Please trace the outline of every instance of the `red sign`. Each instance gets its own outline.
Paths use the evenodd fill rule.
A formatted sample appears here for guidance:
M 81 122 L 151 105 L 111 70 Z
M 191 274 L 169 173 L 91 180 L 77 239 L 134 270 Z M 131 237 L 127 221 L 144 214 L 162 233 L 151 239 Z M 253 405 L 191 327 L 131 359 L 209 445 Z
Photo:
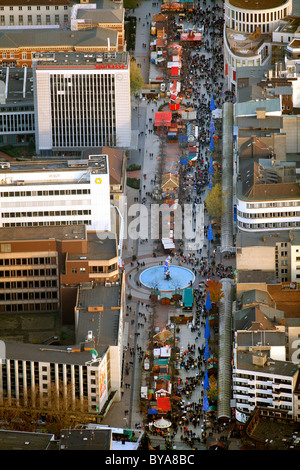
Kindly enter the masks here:
M 122 64 L 113 65 L 109 64 L 102 64 L 96 63 L 95 66 L 96 69 L 126 69 L 127 67 L 126 65 Z

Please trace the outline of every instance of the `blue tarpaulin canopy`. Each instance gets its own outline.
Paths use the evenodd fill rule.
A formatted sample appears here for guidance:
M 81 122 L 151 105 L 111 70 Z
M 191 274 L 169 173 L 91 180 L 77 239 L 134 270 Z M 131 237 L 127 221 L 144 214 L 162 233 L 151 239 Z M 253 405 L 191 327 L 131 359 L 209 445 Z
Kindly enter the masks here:
M 203 403 L 203 411 L 209 411 L 209 405 L 207 395 L 206 389 L 205 392 Z
M 211 334 L 210 336 L 210 331 L 209 326 L 208 319 L 206 319 L 206 323 L 204 337 L 206 339 L 210 338 Z
M 205 306 L 205 310 L 206 308 L 207 310 L 211 309 L 211 303 L 209 291 L 208 289 L 207 294 Z
M 209 377 L 208 379 L 207 369 L 205 372 L 205 377 L 203 387 L 206 391 L 207 390 L 210 388 Z
M 204 352 L 204 356 L 203 356 L 206 361 L 210 356 L 209 348 L 207 339 L 206 338 L 206 343 Z
M 214 239 L 211 225 L 211 222 L 209 222 L 209 227 L 207 237 L 208 240 L 212 241 Z

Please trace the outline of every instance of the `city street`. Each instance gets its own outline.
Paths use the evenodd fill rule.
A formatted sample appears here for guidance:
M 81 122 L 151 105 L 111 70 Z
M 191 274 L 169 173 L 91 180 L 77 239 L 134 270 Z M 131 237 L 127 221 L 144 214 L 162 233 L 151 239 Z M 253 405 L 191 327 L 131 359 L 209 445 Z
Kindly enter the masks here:
M 147 267 L 164 263 L 166 256 L 162 254 L 153 259 L 152 254 L 156 246 L 149 233 L 147 241 L 127 239 L 125 252 L 126 296 L 130 294 L 132 298 L 128 302 L 125 320 L 125 343 L 127 350 L 124 358 L 125 370 L 123 384 L 123 396 L 121 402 L 113 405 L 103 422 L 114 427 L 144 427 L 144 417 L 140 410 L 139 403 L 142 356 L 146 349 L 150 339 L 149 334 L 151 325 L 160 330 L 170 323 L 171 314 L 176 312 L 176 308 L 169 305 L 161 305 L 158 301 L 154 307 L 149 299 L 149 289 L 138 286 L 141 267 L 132 262 L 132 256 L 136 255 L 137 259 Z M 149 102 L 132 97 L 132 128 L 137 137 L 137 147 L 131 151 L 128 166 L 133 163 L 141 165 L 141 182 L 140 191 L 127 187 L 128 209 L 134 201 L 144 201 L 148 210 L 153 202 L 149 194 L 153 193 L 154 182 L 158 167 L 159 139 L 155 132 L 149 132 L 153 127 L 155 112 L 164 101 L 159 99 L 154 102 Z M 157 75 L 156 66 L 149 63 L 149 34 L 152 15 L 159 12 L 161 3 L 147 0 L 134 10 L 134 14 L 137 18 L 135 58 L 142 71 L 146 84 L 151 74 Z M 191 421 L 181 425 L 170 435 L 174 449 L 193 449 L 206 450 L 206 445 L 200 440 L 203 429 L 204 412 L 200 411 L 198 422 Z M 180 325 L 177 344 L 182 354 L 194 345 L 195 350 L 202 351 L 205 345 L 204 332 L 204 322 L 200 321 L 199 328 L 193 328 L 191 323 Z M 203 379 L 199 378 L 197 387 L 182 401 L 185 412 L 189 415 L 190 407 L 201 408 L 203 401 Z M 174 144 L 166 144 L 166 166 L 171 170 L 178 167 L 179 153 L 180 149 Z M 179 372 L 182 383 L 186 383 L 197 375 L 204 377 L 204 363 L 200 366 L 188 368 L 180 367 Z M 173 259 L 172 263 L 179 264 L 185 257 L 188 269 L 193 269 L 193 260 L 201 256 L 185 249 L 183 256 Z M 217 427 L 208 429 L 208 436 L 212 439 L 218 439 L 222 436 L 228 437 L 229 428 Z M 206 90 L 204 78 L 200 85 L 204 96 L 195 95 L 195 104 L 199 105 L 202 99 L 209 103 L 211 91 Z M 206 238 L 202 235 L 198 251 L 205 260 L 208 256 Z M 152 446 L 160 445 L 164 449 L 164 438 L 150 435 Z M 232 260 L 221 260 L 217 249 L 215 255 L 215 264 L 231 265 Z M 208 157 L 206 142 L 201 142 L 201 156 L 204 162 Z M 216 350 L 217 338 L 212 330 L 210 343 Z M 206 278 L 196 273 L 194 287 L 198 287 L 199 281 Z M 229 447 L 238 449 L 238 441 L 231 439 Z M 208 223 L 208 217 L 205 212 L 202 230 Z M 197 306 L 195 301 L 193 313 L 195 323 Z M 209 57 L 210 52 L 204 50 L 205 58 Z M 210 1 L 206 6 L 214 5 L 215 1 Z M 205 199 L 207 187 L 201 201 Z M 209 39 L 208 33 L 205 40 Z

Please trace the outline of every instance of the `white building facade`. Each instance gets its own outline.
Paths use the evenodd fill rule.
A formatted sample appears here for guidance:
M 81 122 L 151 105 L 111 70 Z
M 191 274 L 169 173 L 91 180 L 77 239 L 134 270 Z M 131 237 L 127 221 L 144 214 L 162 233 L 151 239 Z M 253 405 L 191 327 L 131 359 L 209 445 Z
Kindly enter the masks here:
M 108 158 L 106 154 L 101 156 L 90 156 L 89 160 L 63 161 L 41 161 L 33 163 L 19 164 L 2 164 L 0 171 L 0 189 L 1 197 L 0 208 L 1 212 L 0 221 L 0 227 L 6 227 L 80 224 L 86 225 L 88 230 L 110 230 L 111 226 L 110 205 L 110 192 Z
M 74 53 L 64 54 L 53 54 L 50 60 L 38 60 L 34 65 L 34 85 L 36 124 L 36 148 L 39 153 L 46 150 L 69 148 L 81 148 L 106 146 L 129 148 L 131 139 L 130 66 L 129 55 L 125 53 L 106 53 L 99 54 L 78 54 Z
M 245 0 L 225 0 L 224 5 L 224 59 L 225 75 L 228 86 L 234 92 L 237 86 L 236 77 L 236 68 L 244 66 L 267 66 L 271 64 L 272 39 L 272 33 L 278 26 L 281 20 L 288 15 L 292 14 L 292 0 L 271 0 L 263 2 L 257 2 Z
M 239 230 L 243 231 L 254 232 L 273 231 L 293 229 L 300 229 L 300 198 L 283 200 L 279 197 L 277 201 L 273 199 L 261 201 L 248 200 L 238 197 L 237 200 L 237 225 Z
M 280 411 L 285 411 L 290 418 L 297 419 L 297 412 L 295 409 L 295 399 L 294 392 L 299 372 L 298 365 L 285 361 L 279 361 L 268 358 L 263 352 L 254 354 L 246 352 L 239 351 L 234 354 L 233 377 L 233 399 L 235 402 L 235 407 L 238 412 L 249 416 L 256 407 L 268 407 Z

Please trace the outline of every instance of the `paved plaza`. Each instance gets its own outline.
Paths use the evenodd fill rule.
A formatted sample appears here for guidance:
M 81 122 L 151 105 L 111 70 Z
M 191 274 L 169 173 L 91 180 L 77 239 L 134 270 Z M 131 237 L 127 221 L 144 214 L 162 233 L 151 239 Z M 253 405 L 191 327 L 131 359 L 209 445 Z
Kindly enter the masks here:
M 140 412 L 139 400 L 141 377 L 141 361 L 150 339 L 149 335 L 152 324 L 158 332 L 170 323 L 170 318 L 177 313 L 177 306 L 163 305 L 159 302 L 153 304 L 149 297 L 150 289 L 140 284 L 140 273 L 145 269 L 163 264 L 166 258 L 165 254 L 157 252 L 157 257 L 152 257 L 157 248 L 155 241 L 149 236 L 147 240 L 133 240 L 129 238 L 124 242 L 125 246 L 123 256 L 125 260 L 126 288 L 126 297 L 131 296 L 128 302 L 125 320 L 124 337 L 124 344 L 127 348 L 124 359 L 125 369 L 123 383 L 123 391 L 122 400 L 118 403 L 114 403 L 102 423 L 115 427 L 124 427 L 135 428 L 144 426 L 145 416 Z M 133 96 L 132 101 L 132 126 L 133 132 L 136 136 L 136 146 L 131 152 L 128 164 L 136 163 L 141 165 L 141 184 L 140 191 L 127 187 L 127 206 L 144 199 L 146 207 L 150 208 L 152 200 L 149 196 L 153 191 L 155 176 L 157 172 L 160 140 L 154 132 L 149 132 L 153 127 L 155 113 L 163 102 L 160 98 L 155 102 L 149 103 L 145 100 L 138 100 Z M 149 60 L 149 30 L 152 16 L 160 11 L 161 2 L 154 2 L 148 0 L 142 2 L 132 13 L 137 17 L 136 44 L 135 58 L 141 69 L 146 84 L 151 74 L 155 76 L 158 72 Z M 204 325 L 198 330 L 191 329 L 191 322 L 180 325 L 180 333 L 176 334 L 178 346 L 181 352 L 187 351 L 192 344 L 197 349 L 203 349 L 205 344 L 204 333 Z M 166 171 L 177 171 L 180 151 L 178 145 L 166 144 Z M 173 448 L 187 450 L 192 448 L 182 438 L 185 431 L 178 426 L 177 432 L 173 434 Z M 202 381 L 185 400 L 185 406 L 190 402 L 202 403 L 203 397 Z M 218 439 L 222 436 L 228 437 L 231 428 L 208 429 L 210 439 Z M 179 368 L 179 375 L 184 383 L 198 372 L 193 367 L 188 370 L 184 368 Z M 196 426 L 190 424 L 185 428 L 197 437 L 201 436 L 203 421 L 201 417 L 201 422 Z M 202 236 L 201 243 L 201 256 L 207 260 L 207 240 Z M 233 260 L 222 260 L 216 247 L 215 262 L 231 265 Z M 151 441 L 164 447 L 164 440 L 160 437 L 150 435 Z M 239 449 L 239 442 L 235 439 L 229 439 L 229 449 Z M 211 335 L 211 347 L 216 349 L 217 337 L 212 330 Z M 193 448 L 205 451 L 206 447 L 196 439 Z M 199 281 L 205 279 L 196 272 L 195 281 L 192 287 L 198 287 Z M 177 256 L 172 259 L 172 264 L 179 265 L 181 258 Z M 191 252 L 185 249 L 183 256 L 188 258 Z M 204 225 L 208 225 L 208 216 L 204 214 Z M 184 266 L 192 270 L 194 268 L 187 262 Z M 138 259 L 138 263 L 132 258 L 133 254 Z M 191 315 L 195 317 L 195 306 Z M 149 227 L 151 222 L 149 209 Z M 128 217 L 128 225 L 132 219 Z

